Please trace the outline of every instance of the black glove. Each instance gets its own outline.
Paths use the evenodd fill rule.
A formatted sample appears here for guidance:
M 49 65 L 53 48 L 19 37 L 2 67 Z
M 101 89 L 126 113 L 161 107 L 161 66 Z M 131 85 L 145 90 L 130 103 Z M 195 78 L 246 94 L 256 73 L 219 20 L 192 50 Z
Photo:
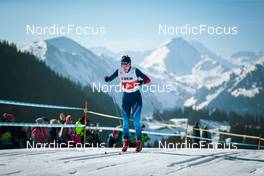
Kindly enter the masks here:
M 141 85 L 145 83 L 144 80 L 139 80 L 137 81 L 139 85 Z
M 109 82 L 110 80 L 110 79 L 107 75 L 105 78 L 105 82 Z

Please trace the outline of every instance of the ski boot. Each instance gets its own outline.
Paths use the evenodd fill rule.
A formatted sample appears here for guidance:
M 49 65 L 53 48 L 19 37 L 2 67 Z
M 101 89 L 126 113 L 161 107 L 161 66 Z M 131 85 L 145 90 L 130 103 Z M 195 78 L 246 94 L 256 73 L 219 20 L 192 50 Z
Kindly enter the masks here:
M 137 140 L 136 143 L 136 152 L 140 152 L 142 149 L 142 144 L 140 140 Z
M 122 148 L 122 152 L 126 152 L 129 146 L 129 142 L 128 139 L 124 139 L 123 147 Z

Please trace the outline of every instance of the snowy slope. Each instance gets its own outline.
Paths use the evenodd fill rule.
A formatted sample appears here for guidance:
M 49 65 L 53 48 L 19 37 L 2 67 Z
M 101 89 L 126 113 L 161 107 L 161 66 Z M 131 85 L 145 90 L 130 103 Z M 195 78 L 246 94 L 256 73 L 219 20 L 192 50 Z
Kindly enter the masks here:
M 229 175 L 236 176 L 264 176 L 264 155 L 263 151 L 251 150 L 217 150 L 175 149 L 166 150 L 162 149 L 149 149 L 145 148 L 141 153 L 133 153 L 134 149 L 130 149 L 127 153 L 121 154 L 119 149 L 99 149 L 73 150 L 38 150 L 30 151 L 25 149 L 11 150 L 5 150 L 1 151 L 0 164 L 0 171 L 1 175 L 25 175 L 29 176 L 42 175 L 88 175 L 97 176 L 116 175 L 120 176 L 129 175 L 133 176 L 138 175 L 146 176 L 147 175 L 157 175 L 198 176 L 225 176 Z
M 235 65 L 240 67 L 245 65 L 252 64 L 253 64 L 260 61 L 264 61 L 264 52 L 257 52 L 243 51 L 239 51 L 241 52 L 237 52 L 230 56 L 229 60 Z
M 193 67 L 191 75 L 184 75 L 186 76 L 177 77 L 177 79 L 187 83 L 193 87 L 198 88 L 205 87 L 209 89 L 216 86 L 220 85 L 225 81 L 229 79 L 230 75 L 233 72 L 228 68 L 221 64 L 217 61 L 212 58 L 208 57 L 207 55 L 203 55 L 201 61 L 200 61 Z
M 32 42 L 31 44 L 27 44 L 20 47 L 21 52 L 22 51 L 26 51 L 29 52 L 33 54 L 38 58 L 43 61 L 44 61 L 46 57 L 47 47 L 47 43 L 44 41 L 39 41 L 37 42 Z
M 152 78 L 157 82 L 161 84 L 166 84 L 171 85 L 172 89 L 171 93 L 160 93 L 154 95 L 164 104 L 166 104 L 166 108 L 173 108 L 174 106 L 178 106 L 182 107 L 183 105 L 188 106 L 192 97 L 196 94 L 196 91 L 202 88 L 208 90 L 203 93 L 205 94 L 209 94 L 212 87 L 218 86 L 222 84 L 229 79 L 230 75 L 232 72 L 231 68 L 231 64 L 226 60 L 219 56 L 215 54 L 207 48 L 201 43 L 197 41 L 192 41 L 188 42 L 181 38 L 175 38 L 170 40 L 151 53 L 144 61 L 141 65 Z M 184 69 L 185 71 L 181 70 Z
M 191 74 L 191 71 L 193 67 L 197 64 L 201 57 L 199 52 L 188 43 L 188 42 L 181 38 L 173 38 L 162 45 L 155 50 L 148 56 L 147 56 L 143 62 L 142 61 L 141 67 L 148 69 L 159 74 L 161 74 L 172 73 L 176 75 L 180 75 Z
M 260 114 L 263 113 L 263 109 L 264 107 L 263 102 L 264 94 L 263 90 L 264 84 L 264 80 L 263 76 L 264 72 L 264 63 L 257 64 L 253 64 L 242 67 L 238 73 L 232 73 L 226 81 L 222 84 L 214 87 L 210 89 L 202 88 L 198 90 L 195 96 L 186 101 L 186 106 L 191 106 L 197 109 L 201 109 L 205 107 L 209 107 L 213 108 L 216 107 L 221 109 L 237 111 L 238 112 L 247 112 Z
M 59 37 L 43 41 L 35 42 L 25 45 L 20 48 L 23 51 L 27 51 L 32 52 L 47 64 L 51 68 L 63 76 L 71 79 L 72 81 L 81 83 L 83 85 L 91 84 L 94 83 L 103 82 L 104 76 L 109 74 L 114 71 L 115 65 L 114 60 L 104 57 L 100 57 L 96 55 L 87 49 L 70 39 L 65 37 Z

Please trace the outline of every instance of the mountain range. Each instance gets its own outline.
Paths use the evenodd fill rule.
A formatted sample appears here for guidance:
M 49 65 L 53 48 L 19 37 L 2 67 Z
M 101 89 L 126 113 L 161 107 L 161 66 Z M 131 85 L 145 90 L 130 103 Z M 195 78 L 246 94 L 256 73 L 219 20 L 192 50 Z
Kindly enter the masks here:
M 42 41 L 37 41 L 20 46 L 20 50 L 30 52 L 48 65 L 52 69 L 63 76 L 68 78 L 83 85 L 95 83 L 103 83 L 104 76 L 109 75 L 118 68 L 120 56 L 124 54 L 131 56 L 133 65 L 139 68 L 145 73 L 150 76 L 152 80 L 152 84 L 168 85 L 172 88 L 170 92 L 152 93 L 143 93 L 145 104 L 144 113 L 149 113 L 155 109 L 162 110 L 168 108 L 190 106 L 195 109 L 210 108 L 217 108 L 230 111 L 257 113 L 263 114 L 264 109 L 263 94 L 263 87 L 264 81 L 263 77 L 264 57 L 264 52 L 241 51 L 235 53 L 227 58 L 216 54 L 199 41 L 187 41 L 182 38 L 173 38 L 163 43 L 155 49 L 143 51 L 124 51 L 116 53 L 104 47 L 85 48 L 71 39 L 64 37 L 60 37 Z M 114 94 L 120 104 L 120 94 Z

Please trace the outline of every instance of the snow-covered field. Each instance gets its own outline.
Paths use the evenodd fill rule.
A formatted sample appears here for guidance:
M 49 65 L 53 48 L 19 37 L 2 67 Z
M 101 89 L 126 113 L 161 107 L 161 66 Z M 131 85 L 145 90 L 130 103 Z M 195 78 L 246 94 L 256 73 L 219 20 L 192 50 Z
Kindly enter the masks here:
M 214 150 L 182 149 L 162 149 L 144 148 L 141 153 L 135 153 L 133 148 L 130 148 L 128 152 L 124 153 L 120 153 L 120 149 L 86 149 L 78 150 L 74 149 L 68 150 L 29 150 L 25 149 L 7 150 L 1 150 L 0 159 L 0 175 L 72 175 L 123 175 L 161 175 L 194 176 L 206 176 L 210 175 L 217 176 L 237 175 L 242 176 L 246 176 L 250 175 L 255 176 L 264 176 L 264 152 L 260 150 Z

